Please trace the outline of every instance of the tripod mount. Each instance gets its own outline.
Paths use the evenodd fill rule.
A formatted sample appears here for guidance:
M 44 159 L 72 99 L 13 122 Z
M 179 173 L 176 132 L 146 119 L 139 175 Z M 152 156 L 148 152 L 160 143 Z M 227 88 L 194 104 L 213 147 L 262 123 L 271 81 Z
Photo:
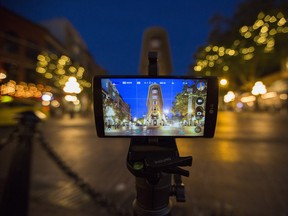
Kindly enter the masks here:
M 185 196 L 184 185 L 182 182 L 181 176 L 189 177 L 189 171 L 184 170 L 178 166 L 192 166 L 192 156 L 184 157 L 179 157 L 177 146 L 174 138 L 132 138 L 130 144 L 127 160 L 127 166 L 129 170 L 136 178 L 136 186 L 137 196 L 133 204 L 134 216 L 167 216 L 171 215 L 171 211 L 172 205 L 171 206 L 170 196 L 175 196 L 178 202 L 185 202 Z

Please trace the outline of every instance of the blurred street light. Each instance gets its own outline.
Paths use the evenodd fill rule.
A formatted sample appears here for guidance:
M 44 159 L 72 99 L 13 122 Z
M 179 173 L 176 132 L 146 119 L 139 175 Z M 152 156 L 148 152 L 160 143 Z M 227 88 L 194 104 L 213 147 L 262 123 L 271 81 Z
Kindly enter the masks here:
M 267 92 L 266 86 L 262 83 L 264 82 L 258 81 L 254 84 L 254 85 L 252 89 L 251 93 L 256 96 L 255 107 L 256 111 L 259 111 L 259 96 L 262 95 L 266 94 Z
M 222 85 L 223 87 L 228 85 L 228 80 L 224 78 L 222 78 L 219 83 L 220 83 L 221 87 Z
M 0 80 L 5 79 L 7 77 L 5 73 L 0 72 Z
M 41 95 L 43 96 L 41 97 L 43 101 L 51 101 L 53 97 L 53 94 L 50 92 L 45 92 Z
M 169 113 L 169 109 L 164 109 L 165 116 L 166 115 L 170 114 Z
M 77 97 L 73 95 L 67 95 L 64 97 L 66 101 L 70 102 L 74 102 L 77 101 Z
M 0 64 L 0 83 L 1 81 L 1 80 L 5 79 L 7 77 L 6 72 L 1 66 Z
M 41 100 L 42 98 L 42 105 L 45 106 L 49 106 L 51 101 L 53 97 L 53 94 L 50 92 L 44 92 L 42 95 Z
M 228 103 L 235 100 L 235 93 L 233 91 L 229 91 L 225 96 L 224 94 L 224 102 L 227 103 Z
M 222 78 L 221 80 L 220 78 L 219 85 L 219 108 L 221 109 L 223 109 L 227 106 L 222 102 L 224 101 L 225 103 L 225 94 L 228 83 L 228 80 L 224 78 Z
M 69 93 L 74 93 L 79 94 L 81 91 L 80 84 L 78 83 L 76 78 L 74 77 L 69 77 L 68 81 L 65 84 L 64 89 L 63 87 L 64 92 Z
M 257 95 L 262 95 L 266 93 L 267 91 L 266 87 L 261 81 L 257 81 L 254 85 L 252 89 L 251 93 L 256 96 Z
M 106 115 L 109 117 L 111 117 L 115 116 L 115 110 L 114 112 L 113 108 L 109 107 L 107 107 L 106 111 Z

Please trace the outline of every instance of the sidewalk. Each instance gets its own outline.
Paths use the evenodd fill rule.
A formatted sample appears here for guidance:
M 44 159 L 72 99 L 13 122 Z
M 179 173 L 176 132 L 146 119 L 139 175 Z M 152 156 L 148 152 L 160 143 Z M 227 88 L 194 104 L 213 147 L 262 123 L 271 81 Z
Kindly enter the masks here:
M 53 215 L 54 216 L 69 216 L 90 216 L 94 215 L 105 216 L 111 215 L 106 207 L 98 203 L 97 203 L 81 190 L 75 183 L 73 178 L 68 177 L 48 155 L 40 145 L 36 144 L 34 147 L 34 154 L 31 184 L 30 205 L 30 216 L 36 216 L 40 215 L 47 216 Z M 86 153 L 88 143 L 91 143 L 92 139 L 97 138 L 94 124 L 94 120 L 92 116 L 88 118 L 83 118 L 76 116 L 72 119 L 65 115 L 62 119 L 52 119 L 44 124 L 42 128 L 45 137 L 49 145 L 53 148 L 58 155 L 63 157 L 63 153 L 59 151 L 64 141 L 63 148 L 64 152 L 73 151 L 73 148 L 84 148 Z M 111 201 L 116 203 L 119 198 L 113 194 L 107 194 L 102 190 L 105 185 L 92 185 L 93 181 L 89 182 L 89 177 L 81 173 L 77 169 L 76 165 L 68 159 L 62 158 L 65 163 L 74 171 L 80 175 L 89 184 L 94 188 L 96 192 L 103 193 L 103 195 L 108 197 Z M 131 208 L 134 197 L 128 197 L 124 194 L 123 199 L 129 199 L 123 203 L 125 203 L 126 207 Z M 64 139 L 60 136 L 52 140 L 53 132 L 56 130 L 58 135 L 64 133 Z M 91 172 L 93 172 L 93 165 L 87 168 Z M 113 187 L 107 181 L 106 188 Z M 78 137 L 81 132 L 84 132 L 84 137 Z M 60 129 L 60 132 L 54 128 Z M 45 172 L 43 169 L 45 166 Z
M 49 156 L 36 139 L 33 144 L 33 154 L 31 171 L 30 188 L 29 216 L 93 216 L 106 216 L 110 215 L 106 208 L 94 202 L 87 194 L 83 193 L 71 178 L 66 175 Z M 65 127 L 70 128 L 85 127 L 94 127 L 93 122 L 89 119 L 76 117 L 72 119 L 66 117 L 59 119 L 52 119 L 39 126 L 45 135 L 45 130 L 50 130 L 57 125 L 57 127 L 61 128 Z M 16 143 L 8 143 L 0 152 L 0 199 L 3 193 L 13 152 L 15 151 Z M 13 128 L 3 127 L 1 129 L 1 139 L 3 139 L 10 134 Z M 127 197 L 127 205 L 132 205 L 133 197 Z M 50 137 L 46 137 L 48 144 L 55 145 L 55 143 L 50 143 Z M 116 197 L 111 194 L 111 200 Z

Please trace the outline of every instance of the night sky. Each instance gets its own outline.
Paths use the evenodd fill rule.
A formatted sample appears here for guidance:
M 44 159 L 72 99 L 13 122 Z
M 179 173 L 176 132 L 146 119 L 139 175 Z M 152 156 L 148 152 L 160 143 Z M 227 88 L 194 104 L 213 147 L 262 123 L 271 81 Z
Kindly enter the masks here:
M 221 14 L 230 18 L 241 0 L 203 0 L 199 1 L 187 0 L 174 1 L 170 0 L 148 0 L 144 1 L 140 0 L 108 0 L 102 1 L 94 0 L 56 0 L 44 0 L 40 1 L 36 0 L 1 0 L 0 5 L 5 7 L 30 20 L 37 23 L 54 18 L 68 18 L 72 24 L 79 32 L 96 62 L 108 72 L 108 74 L 123 75 L 138 74 L 139 70 L 140 54 L 141 50 L 142 36 L 145 29 L 154 26 L 159 26 L 165 28 L 168 33 L 172 57 L 173 70 L 173 74 L 182 75 L 187 74 L 189 65 L 193 62 L 193 55 L 196 51 L 198 47 L 206 43 L 210 29 L 209 20 L 214 14 Z

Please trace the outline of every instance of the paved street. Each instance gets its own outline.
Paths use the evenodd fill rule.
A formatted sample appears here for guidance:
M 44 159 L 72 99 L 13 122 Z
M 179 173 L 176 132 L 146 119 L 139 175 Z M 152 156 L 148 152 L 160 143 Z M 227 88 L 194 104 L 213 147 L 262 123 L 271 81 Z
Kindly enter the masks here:
M 183 178 L 186 187 L 187 203 L 174 203 L 174 215 L 181 216 L 187 215 L 204 216 L 209 215 L 257 216 L 288 215 L 288 171 L 287 167 L 288 161 L 288 135 L 287 131 L 288 115 L 279 113 L 241 113 L 219 112 L 216 134 L 214 139 L 176 139 L 181 156 L 193 156 L 193 166 L 186 169 L 190 171 L 190 178 Z M 126 158 L 130 140 L 126 138 L 109 138 L 101 139 L 97 138 L 92 117 L 81 119 L 77 117 L 73 119 L 66 118 L 60 119 L 53 119 L 44 123 L 40 127 L 44 134 L 47 141 L 66 163 L 97 191 L 104 194 L 110 200 L 118 204 L 127 210 L 131 209 L 131 204 L 135 196 L 134 177 L 128 171 L 126 167 Z M 36 141 L 34 148 L 30 200 L 30 216 L 66 215 L 72 216 L 109 215 L 103 206 L 94 204 L 87 195 L 83 194 L 70 178 L 65 175 L 49 157 Z M 5 152 L 13 147 L 7 146 L 0 153 L 0 161 L 7 157 Z M 1 179 L 4 175 L 3 171 L 5 167 L 2 162 L 1 169 Z

